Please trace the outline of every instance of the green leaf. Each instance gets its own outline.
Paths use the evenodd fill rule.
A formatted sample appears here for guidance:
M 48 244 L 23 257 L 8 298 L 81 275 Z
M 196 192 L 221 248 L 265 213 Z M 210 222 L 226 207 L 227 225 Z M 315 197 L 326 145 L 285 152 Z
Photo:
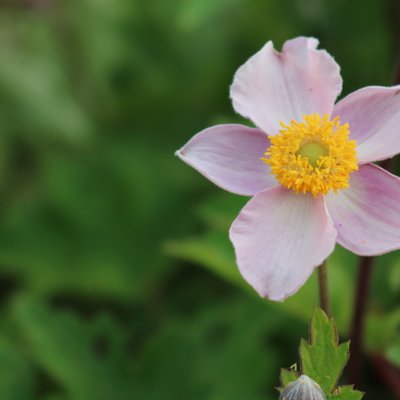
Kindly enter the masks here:
M 353 385 L 345 385 L 347 386 L 342 386 L 337 388 L 332 395 L 328 395 L 327 399 L 330 400 L 360 400 L 364 397 L 364 393 L 353 389 Z
M 178 24 L 180 28 L 186 30 L 190 30 L 195 29 L 201 25 L 201 24 L 206 23 L 211 19 L 217 15 L 224 12 L 228 9 L 232 7 L 232 5 L 240 2 L 237 0 L 234 1 L 230 0 L 224 0 L 217 2 L 210 0 L 189 0 L 182 4 L 180 13 L 178 15 Z
M 33 371 L 24 356 L 21 352 L 2 337 L 0 339 L 0 397 L 9 400 L 27 400 L 32 399 L 34 391 L 33 377 Z
M 24 336 L 37 364 L 53 379 L 75 400 L 104 400 L 112 398 L 132 398 L 130 393 L 132 377 L 128 378 L 118 369 L 106 355 L 101 356 L 96 350 L 95 343 L 89 333 L 86 325 L 72 314 L 56 312 L 51 310 L 39 303 L 26 298 L 21 298 L 15 302 L 13 310 L 18 325 Z
M 289 369 L 290 370 L 281 368 L 280 379 L 280 381 L 283 387 L 285 387 L 292 382 L 294 382 L 299 376 L 298 372 L 293 368 Z
M 367 316 L 365 332 L 366 330 L 365 345 L 369 353 L 382 353 L 386 352 L 388 348 L 394 345 L 398 339 L 398 333 L 400 329 L 400 310 L 395 310 L 391 311 L 386 311 L 385 313 L 377 312 L 372 312 Z
M 332 318 L 328 318 L 326 314 L 319 308 L 315 308 L 311 321 L 310 328 L 310 344 L 304 340 L 301 340 L 300 347 L 300 356 L 302 373 L 310 377 L 318 383 L 326 394 L 331 393 L 337 383 L 343 369 L 348 361 L 349 355 L 349 342 L 338 344 L 338 335 L 335 322 Z
M 255 295 L 253 289 L 244 281 L 235 264 L 233 250 L 226 233 L 216 232 L 200 238 L 189 238 L 178 241 L 169 241 L 164 244 L 164 249 L 167 254 L 196 262 L 203 266 L 227 281 L 242 288 Z
M 391 362 L 399 367 L 400 367 L 400 343 L 397 344 L 392 346 L 387 349 L 386 354 L 386 358 Z

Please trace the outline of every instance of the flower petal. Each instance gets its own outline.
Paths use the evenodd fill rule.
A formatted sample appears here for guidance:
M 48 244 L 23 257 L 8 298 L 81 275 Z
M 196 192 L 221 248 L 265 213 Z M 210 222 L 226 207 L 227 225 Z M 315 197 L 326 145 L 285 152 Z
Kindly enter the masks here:
M 336 193 L 331 193 L 326 196 L 326 200 L 328 211 L 332 218 L 338 233 L 337 241 L 344 247 L 359 255 L 370 256 L 385 253 L 400 248 L 400 179 L 377 166 L 372 164 L 361 165 L 359 170 L 353 173 L 350 178 L 350 187 Z
M 279 121 L 289 123 L 292 119 L 300 121 L 303 115 L 316 113 L 322 114 L 331 114 L 335 100 L 342 88 L 342 81 L 339 67 L 332 57 L 324 50 L 317 50 L 318 39 L 300 37 L 286 42 L 281 53 L 276 52 L 271 41 L 239 68 L 235 75 L 230 93 L 235 111 L 251 120 L 259 127 L 270 135 L 276 134 L 281 128 Z
M 231 125 L 219 125 L 204 130 L 196 135 L 181 149 L 176 153 L 182 160 L 196 169 L 215 184 L 228 191 L 242 195 L 253 195 L 267 188 L 277 186 L 277 181 L 270 171 L 270 167 L 261 160 L 270 143 L 266 135 L 258 129 L 233 124 Z
M 400 152 L 400 86 L 393 87 L 367 87 L 352 93 L 339 102 L 334 109 L 333 116 L 340 116 L 342 123 L 349 123 L 350 126 L 351 138 L 357 141 L 357 150 L 359 162 L 364 163 L 386 159 L 391 157 Z
M 230 231 L 230 238 L 235 248 L 237 262 L 242 275 L 255 289 L 262 296 L 278 302 L 293 294 L 303 285 L 314 269 L 324 261 L 334 249 L 336 234 L 333 224 L 326 212 L 322 197 L 314 198 L 310 195 L 297 194 L 282 187 L 277 187 L 261 192 L 248 202 L 232 225 Z

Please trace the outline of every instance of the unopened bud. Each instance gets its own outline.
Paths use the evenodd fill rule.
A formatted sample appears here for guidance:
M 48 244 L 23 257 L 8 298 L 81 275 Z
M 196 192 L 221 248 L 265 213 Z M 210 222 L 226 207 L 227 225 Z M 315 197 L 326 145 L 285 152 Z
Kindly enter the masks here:
M 297 380 L 289 384 L 282 392 L 279 398 L 281 400 L 326 400 L 326 397 L 321 388 L 314 380 L 305 375 L 301 375 Z

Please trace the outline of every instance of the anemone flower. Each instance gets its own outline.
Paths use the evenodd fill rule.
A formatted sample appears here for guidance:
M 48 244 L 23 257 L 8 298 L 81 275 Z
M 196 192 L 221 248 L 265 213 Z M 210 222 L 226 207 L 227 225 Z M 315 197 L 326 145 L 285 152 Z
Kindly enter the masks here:
M 313 38 L 298 37 L 285 43 L 281 53 L 277 52 L 270 41 L 236 71 L 230 93 L 235 111 L 253 122 L 256 128 L 235 124 L 212 126 L 196 135 L 176 153 L 183 160 L 221 188 L 240 195 L 253 196 L 244 207 L 230 228 L 230 237 L 235 250 L 237 264 L 242 275 L 261 296 L 280 301 L 293 294 L 302 286 L 311 274 L 333 251 L 336 243 L 358 255 L 369 256 L 378 255 L 400 248 L 400 179 L 372 163 L 389 158 L 400 152 L 400 87 L 366 87 L 354 92 L 335 104 L 343 86 L 339 66 L 326 51 L 317 49 L 318 41 Z

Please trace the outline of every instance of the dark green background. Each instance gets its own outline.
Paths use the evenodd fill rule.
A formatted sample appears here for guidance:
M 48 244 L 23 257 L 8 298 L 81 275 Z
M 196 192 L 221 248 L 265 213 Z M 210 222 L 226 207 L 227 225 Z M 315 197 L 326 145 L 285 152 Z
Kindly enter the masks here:
M 279 368 L 296 363 L 298 338 L 307 336 L 307 322 L 318 297 L 314 278 L 294 297 L 281 305 L 262 300 L 239 278 L 226 230 L 246 199 L 224 193 L 175 157 L 173 153 L 198 131 L 215 123 L 242 122 L 232 109 L 227 93 L 235 70 L 270 38 L 279 49 L 285 40 L 298 35 L 315 35 L 343 68 L 344 94 L 367 85 L 389 85 L 393 83 L 399 39 L 399 17 L 395 2 L 379 0 L 337 0 L 1 0 L 0 5 L 0 400 L 127 400 L 260 400 L 277 399 Z M 399 314 L 400 254 L 392 254 L 377 260 L 368 324 L 367 350 L 380 352 L 400 363 Z M 347 338 L 355 280 L 355 257 L 338 248 L 329 266 L 334 311 L 343 339 Z M 382 399 L 388 394 L 366 361 L 368 399 Z

